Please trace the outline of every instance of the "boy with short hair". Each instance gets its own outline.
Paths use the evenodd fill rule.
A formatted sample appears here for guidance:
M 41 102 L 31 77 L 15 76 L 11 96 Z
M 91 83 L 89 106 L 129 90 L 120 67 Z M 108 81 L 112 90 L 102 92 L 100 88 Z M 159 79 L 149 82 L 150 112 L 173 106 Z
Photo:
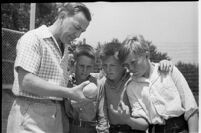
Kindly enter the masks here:
M 123 92 L 124 88 L 124 85 L 130 77 L 130 73 L 122 66 L 122 62 L 119 60 L 118 55 L 119 50 L 123 47 L 121 43 L 114 42 L 110 42 L 106 44 L 105 44 L 101 50 L 100 56 L 102 63 L 102 67 L 106 75 L 106 81 L 104 86 L 105 88 L 105 99 L 106 97 L 105 104 L 105 108 L 107 108 L 108 113 L 108 117 L 110 125 L 110 133 L 144 133 L 148 126 L 146 119 L 142 118 L 133 118 L 130 114 L 131 109 L 130 106 L 127 95 L 124 95 L 121 103 L 121 96 Z M 169 64 L 163 61 L 161 66 L 169 66 Z M 113 108 L 118 108 L 117 110 Z
M 126 85 L 126 90 L 130 103 L 132 110 L 132 117 L 142 118 L 146 119 L 149 124 L 151 125 L 150 132 L 155 130 L 155 133 L 171 133 L 198 132 L 198 108 L 196 102 L 192 93 L 185 79 L 179 70 L 175 66 L 172 71 L 166 74 L 161 73 L 160 74 L 158 70 L 159 64 L 150 62 L 149 55 L 149 47 L 144 38 L 140 36 L 134 36 L 125 40 L 123 49 L 120 50 L 119 54 L 119 58 L 129 70 L 133 73 L 132 77 Z
M 108 126 L 107 116 L 104 115 L 107 113 L 104 113 L 103 106 L 104 99 L 103 94 L 103 85 L 104 79 L 99 79 L 98 74 L 99 73 L 93 73 L 94 71 L 95 59 L 95 51 L 91 46 L 87 44 L 82 44 L 84 45 L 77 45 L 75 50 L 73 54 L 74 56 L 74 64 L 72 60 L 72 67 L 76 68 L 75 69 L 74 72 L 71 76 L 70 80 L 68 84 L 68 87 L 72 87 L 78 85 L 83 82 L 87 80 L 97 85 L 99 92 L 97 96 L 93 99 L 90 99 L 89 102 L 80 102 L 69 99 L 65 99 L 64 104 L 65 111 L 64 113 L 64 117 L 68 117 L 69 121 L 69 125 L 70 133 L 106 133 L 108 132 L 109 124 Z M 67 121 L 64 121 L 64 125 L 66 125 Z

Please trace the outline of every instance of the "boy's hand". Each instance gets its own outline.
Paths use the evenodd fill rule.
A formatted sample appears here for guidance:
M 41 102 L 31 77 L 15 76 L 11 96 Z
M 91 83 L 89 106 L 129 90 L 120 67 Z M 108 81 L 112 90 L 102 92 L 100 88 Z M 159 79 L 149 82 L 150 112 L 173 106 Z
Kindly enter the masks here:
M 118 106 L 117 109 L 114 109 L 113 105 L 111 103 L 110 107 L 110 111 L 114 114 L 119 118 L 123 121 L 122 122 L 124 121 L 125 122 L 130 118 L 130 114 L 129 107 L 126 105 L 125 105 L 123 101 L 121 101 Z
M 167 60 L 163 60 L 159 62 L 159 70 L 163 72 L 172 72 L 174 66 L 172 62 Z

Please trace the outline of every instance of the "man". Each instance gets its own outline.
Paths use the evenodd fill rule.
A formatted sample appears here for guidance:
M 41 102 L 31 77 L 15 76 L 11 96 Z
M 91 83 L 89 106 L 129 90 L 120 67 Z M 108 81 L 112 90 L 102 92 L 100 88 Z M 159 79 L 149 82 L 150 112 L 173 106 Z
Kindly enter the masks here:
M 124 90 L 124 86 L 127 81 L 130 77 L 130 73 L 122 66 L 122 62 L 118 59 L 118 53 L 121 48 L 122 48 L 122 43 L 111 42 L 106 44 L 105 44 L 102 49 L 100 55 L 103 69 L 106 75 L 106 81 L 104 86 L 105 88 L 105 99 L 106 97 L 105 107 L 108 111 L 108 117 L 110 125 L 110 130 L 109 128 L 110 133 L 145 133 L 145 129 L 146 131 L 148 127 L 148 124 L 146 120 L 142 118 L 133 118 L 130 113 L 131 110 L 127 95 L 124 95 L 122 101 L 121 97 Z M 171 62 L 167 61 L 162 61 L 160 66 L 161 70 L 166 70 L 167 72 L 169 68 L 165 66 L 167 66 L 171 65 Z
M 103 83 L 104 79 L 100 79 L 98 74 L 97 72 L 95 76 L 94 70 L 95 60 L 95 51 L 90 45 L 85 44 L 81 45 L 78 45 L 73 53 L 74 57 L 72 65 L 75 69 L 71 76 L 70 81 L 69 79 L 68 87 L 72 87 L 77 85 L 87 80 L 97 85 L 98 89 L 98 93 L 96 97 L 88 102 L 86 103 L 75 101 L 76 100 L 66 99 L 64 101 L 64 125 L 65 133 L 68 132 L 68 127 L 66 130 L 67 125 L 65 124 L 67 123 L 65 118 L 68 117 L 70 125 L 70 133 L 104 133 L 102 132 L 107 133 L 109 127 L 106 114 L 103 109 L 103 105 L 104 100 L 103 93 Z
M 31 133 L 35 132 L 40 133 L 62 133 L 63 131 L 61 116 L 61 108 L 60 101 L 64 98 L 70 98 L 78 101 L 83 100 L 87 100 L 82 92 L 82 88 L 90 82 L 87 81 L 70 89 L 66 87 L 68 82 L 68 66 L 66 66 L 68 58 L 68 54 L 67 50 L 69 45 L 74 39 L 79 37 L 81 33 L 85 31 L 88 26 L 91 19 L 91 15 L 87 7 L 80 3 L 70 3 L 64 4 L 59 8 L 58 16 L 56 20 L 52 25 L 48 27 L 44 25 L 38 28 L 28 32 L 22 36 L 17 45 L 17 55 L 14 66 L 14 82 L 12 90 L 16 97 L 13 104 L 9 115 L 7 129 L 7 133 L 23 133 L 21 132 Z

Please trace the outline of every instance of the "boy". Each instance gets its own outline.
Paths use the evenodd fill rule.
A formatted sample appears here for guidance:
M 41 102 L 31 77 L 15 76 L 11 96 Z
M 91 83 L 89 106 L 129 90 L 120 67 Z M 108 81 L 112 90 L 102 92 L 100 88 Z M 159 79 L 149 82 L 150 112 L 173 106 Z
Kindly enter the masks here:
M 130 75 L 128 71 L 123 67 L 121 62 L 118 58 L 118 53 L 121 48 L 122 48 L 122 43 L 111 42 L 106 44 L 105 44 L 101 51 L 100 56 L 102 63 L 102 67 L 106 75 L 106 81 L 104 86 L 105 88 L 105 96 L 106 100 L 105 104 L 105 108 L 107 108 L 108 113 L 108 117 L 110 125 L 110 133 L 140 133 L 144 133 L 147 128 L 148 128 L 148 124 L 144 118 L 133 118 L 130 114 L 130 107 L 128 99 L 126 94 L 123 97 L 123 101 L 120 105 L 119 102 L 121 101 L 121 97 L 124 86 L 124 85 L 130 77 Z M 170 66 L 170 62 L 166 61 L 168 62 L 163 61 L 161 65 L 161 69 L 166 69 L 166 66 Z M 118 108 L 118 110 L 117 110 L 113 108 Z M 121 105 L 123 106 L 118 106 Z
M 107 133 L 108 131 L 109 126 L 107 120 L 107 119 L 103 110 L 103 102 L 104 98 L 102 96 L 103 91 L 102 82 L 103 80 L 98 78 L 98 77 L 89 73 L 93 73 L 94 69 L 95 61 L 95 51 L 90 45 L 85 44 L 76 46 L 74 54 L 73 52 L 75 64 L 71 66 L 73 67 L 74 65 L 75 69 L 75 73 L 72 74 L 70 80 L 68 84 L 68 87 L 72 87 L 78 85 L 83 82 L 87 80 L 94 83 L 98 86 L 99 90 L 99 92 L 98 96 L 94 99 L 89 100 L 87 103 L 79 102 L 73 100 L 67 99 L 66 98 L 64 104 L 65 110 L 64 114 L 65 118 L 67 116 L 69 120 L 70 126 L 70 133 L 94 133 L 98 132 L 98 133 L 102 132 Z M 68 121 L 64 122 L 64 128 L 65 128 L 69 125 L 65 125 L 69 122 Z
M 146 119 L 150 125 L 150 132 L 155 129 L 155 133 L 169 133 L 194 132 L 198 132 L 198 108 L 196 102 L 190 89 L 185 79 L 179 70 L 175 66 L 172 71 L 166 74 L 160 73 L 158 71 L 159 64 L 150 62 L 149 55 L 149 47 L 145 40 L 144 40 L 143 36 L 133 36 L 135 37 L 127 38 L 124 42 L 124 48 L 120 50 L 119 54 L 119 58 L 129 70 L 133 73 L 132 78 L 126 85 L 127 93 L 132 109 L 132 117 L 142 118 Z

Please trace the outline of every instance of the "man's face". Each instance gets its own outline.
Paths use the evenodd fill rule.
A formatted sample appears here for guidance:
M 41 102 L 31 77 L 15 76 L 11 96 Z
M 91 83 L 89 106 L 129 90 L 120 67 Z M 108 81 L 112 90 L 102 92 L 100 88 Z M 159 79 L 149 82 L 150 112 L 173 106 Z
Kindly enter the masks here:
M 106 75 L 106 79 L 107 78 L 114 81 L 118 80 L 122 75 L 122 74 L 124 71 L 124 69 L 119 62 L 114 56 L 111 56 L 103 60 L 102 61 L 102 66 L 104 71 Z
M 124 64 L 123 65 L 129 69 L 129 71 L 133 73 L 133 76 L 137 77 L 141 77 L 147 72 L 148 68 L 148 58 L 147 60 L 146 55 L 137 55 L 133 53 L 130 53 L 129 55 L 124 62 Z
M 79 37 L 81 34 L 81 33 L 85 31 L 89 24 L 89 21 L 87 20 L 82 12 L 79 12 L 73 16 L 66 16 L 62 21 L 62 23 L 60 29 L 61 32 L 60 39 L 63 43 L 67 44 Z
M 78 57 L 76 63 L 76 68 L 75 72 L 76 76 L 77 76 L 83 81 L 85 81 L 90 74 L 91 73 L 93 72 L 94 68 L 94 66 L 95 60 L 87 56 L 83 55 L 82 55 Z

